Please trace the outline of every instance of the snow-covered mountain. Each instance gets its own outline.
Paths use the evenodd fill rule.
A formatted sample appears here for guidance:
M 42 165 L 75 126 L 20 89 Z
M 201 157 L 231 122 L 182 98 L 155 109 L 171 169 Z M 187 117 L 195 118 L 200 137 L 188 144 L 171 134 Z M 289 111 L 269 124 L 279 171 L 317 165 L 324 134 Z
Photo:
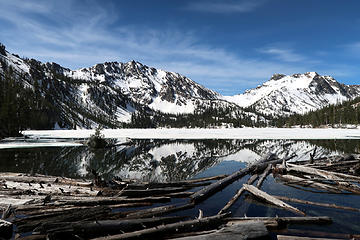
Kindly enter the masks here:
M 319 109 L 327 105 L 339 103 L 351 99 L 360 95 L 360 85 L 347 85 L 337 82 L 333 77 L 320 75 L 315 72 L 308 72 L 303 74 L 286 75 L 280 74 L 274 74 L 269 81 L 266 82 L 256 88 L 245 91 L 245 93 L 233 96 L 225 96 L 224 99 L 237 104 L 242 107 L 251 107 L 261 113 L 276 116 L 288 116 L 295 113 L 300 114 Z
M 71 70 L 54 63 L 44 63 L 31 59 L 23 59 L 16 55 L 8 52 L 3 48 L 0 52 L 0 73 L 4 74 L 11 67 L 14 76 L 26 86 L 39 92 L 55 108 L 59 115 L 56 126 L 71 128 L 77 127 L 84 128 L 92 128 L 99 124 L 109 127 L 119 127 L 123 123 L 129 123 L 132 113 L 142 110 L 153 114 L 186 114 L 203 113 L 206 109 L 227 110 L 229 118 L 240 119 L 249 118 L 251 122 L 260 118 L 256 114 L 243 111 L 240 106 L 222 99 L 221 95 L 200 85 L 188 78 L 180 74 L 157 69 L 132 61 L 126 63 L 114 62 L 107 62 L 90 67 L 77 70 Z

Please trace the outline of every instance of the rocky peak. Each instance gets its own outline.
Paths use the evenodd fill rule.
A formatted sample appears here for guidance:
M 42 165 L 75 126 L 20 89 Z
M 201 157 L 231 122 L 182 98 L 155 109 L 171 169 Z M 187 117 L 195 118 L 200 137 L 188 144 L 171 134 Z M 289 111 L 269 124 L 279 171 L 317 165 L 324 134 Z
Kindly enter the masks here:
M 270 79 L 271 80 L 277 80 L 281 79 L 287 75 L 283 74 L 275 73 L 275 75 L 274 73 Z

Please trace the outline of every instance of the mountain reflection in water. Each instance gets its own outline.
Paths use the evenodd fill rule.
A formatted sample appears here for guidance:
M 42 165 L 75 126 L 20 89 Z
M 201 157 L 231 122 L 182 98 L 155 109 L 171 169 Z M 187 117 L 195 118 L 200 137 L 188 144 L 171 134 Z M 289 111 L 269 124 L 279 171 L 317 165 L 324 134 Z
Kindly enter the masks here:
M 41 174 L 79 178 L 91 177 L 90 169 L 96 169 L 104 178 L 111 178 L 115 176 L 123 178 L 134 178 L 146 181 L 162 182 L 188 179 L 217 164 L 224 161 L 236 161 L 250 163 L 270 152 L 276 153 L 281 157 L 294 154 L 298 155 L 294 160 L 308 159 L 311 151 L 317 146 L 316 157 L 329 156 L 341 153 L 358 153 L 360 140 L 312 140 L 308 141 L 290 140 L 134 140 L 131 146 L 118 146 L 101 150 L 91 150 L 84 146 L 78 147 L 27 148 L 0 149 L 0 171 L 20 172 L 33 174 L 37 173 Z

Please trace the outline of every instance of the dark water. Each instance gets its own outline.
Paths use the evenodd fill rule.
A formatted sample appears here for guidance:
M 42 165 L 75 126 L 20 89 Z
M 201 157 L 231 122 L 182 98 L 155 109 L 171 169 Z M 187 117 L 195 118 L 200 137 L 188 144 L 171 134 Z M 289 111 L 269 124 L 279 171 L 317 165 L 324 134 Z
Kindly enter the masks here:
M 172 181 L 224 174 L 230 174 L 272 151 L 282 157 L 296 153 L 298 157 L 294 160 L 308 159 L 311 152 L 317 146 L 316 157 L 335 155 L 341 153 L 360 153 L 360 140 L 313 140 L 309 141 L 287 140 L 135 140 L 132 146 L 119 146 L 102 150 L 90 150 L 86 147 L 21 148 L 0 150 L 0 172 L 19 172 L 35 174 L 35 173 L 78 178 L 90 178 L 90 169 L 95 169 L 106 178 L 117 176 L 123 178 L 136 178 L 148 181 Z M 308 216 L 328 216 L 334 218 L 334 223 L 330 226 L 292 226 L 292 228 L 317 230 L 326 232 L 353 233 L 360 234 L 360 213 L 348 211 L 291 203 L 291 205 L 305 211 Z M 347 195 L 316 193 L 294 188 L 275 181 L 273 177 L 269 176 L 263 185 L 262 189 L 270 194 L 290 197 L 317 202 L 332 203 L 360 209 L 360 196 L 354 195 Z M 234 216 L 296 216 L 290 212 L 259 203 L 245 194 L 230 209 Z M 198 214 L 198 210 L 202 209 L 205 215 L 213 215 L 217 213 L 247 180 L 248 176 L 246 176 L 192 209 L 183 211 L 182 215 L 194 216 Z M 180 202 L 185 200 L 178 199 L 174 202 Z

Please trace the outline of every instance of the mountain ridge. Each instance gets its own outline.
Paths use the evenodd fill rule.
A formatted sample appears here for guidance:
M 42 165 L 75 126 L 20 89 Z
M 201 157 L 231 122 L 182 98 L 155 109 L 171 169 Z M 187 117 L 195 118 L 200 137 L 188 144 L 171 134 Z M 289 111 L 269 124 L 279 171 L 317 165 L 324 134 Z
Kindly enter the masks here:
M 303 74 L 295 74 L 291 75 L 279 74 L 275 74 L 267 81 L 255 88 L 247 90 L 242 94 L 231 96 L 223 96 L 224 99 L 235 103 L 244 108 L 251 107 L 256 111 L 265 114 L 280 117 L 289 116 L 295 114 L 302 114 L 325 107 L 330 104 L 336 104 L 348 100 L 350 100 L 360 95 L 360 85 L 347 85 L 339 83 L 332 76 L 322 76 L 315 72 L 308 72 Z
M 220 94 L 203 86 L 180 74 L 152 68 L 135 61 L 130 61 L 126 63 L 116 62 L 108 62 L 97 64 L 93 66 L 76 70 L 65 68 L 56 63 L 45 63 L 32 59 L 24 59 L 3 49 L 0 55 L 1 64 L 0 73 L 4 74 L 11 69 L 12 74 L 22 85 L 26 85 L 41 97 L 58 112 L 57 121 L 50 124 L 62 128 L 92 128 L 100 124 L 106 127 L 118 128 L 132 122 L 134 113 L 147 116 L 148 120 L 166 118 L 175 118 L 179 115 L 194 114 L 200 118 L 211 113 L 216 115 L 206 117 L 211 119 L 212 124 L 216 124 L 213 120 L 219 115 L 225 115 L 229 121 L 234 122 L 245 119 L 249 123 L 257 121 L 260 117 L 254 113 L 245 111 L 237 105 L 222 99 Z M 207 122 L 203 121 L 199 126 L 208 126 Z M 150 125 L 156 128 L 158 122 Z

